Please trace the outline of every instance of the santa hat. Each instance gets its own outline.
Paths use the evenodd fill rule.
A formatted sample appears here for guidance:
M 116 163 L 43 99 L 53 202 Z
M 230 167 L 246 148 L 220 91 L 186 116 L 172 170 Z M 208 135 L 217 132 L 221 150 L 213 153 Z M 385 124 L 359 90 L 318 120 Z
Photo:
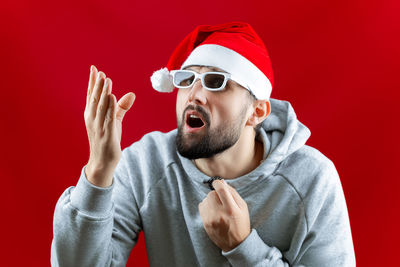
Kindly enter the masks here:
M 188 34 L 176 48 L 170 58 L 166 67 L 154 72 L 151 78 L 152 85 L 155 90 L 162 92 L 173 92 L 174 86 L 169 71 L 176 69 L 182 69 L 187 66 L 194 65 L 211 66 L 219 68 L 231 74 L 232 79 L 253 93 L 257 99 L 269 99 L 273 85 L 273 72 L 268 52 L 262 40 L 248 23 L 242 22 L 231 22 L 227 23 L 214 25 L 201 25 L 196 27 L 192 32 Z

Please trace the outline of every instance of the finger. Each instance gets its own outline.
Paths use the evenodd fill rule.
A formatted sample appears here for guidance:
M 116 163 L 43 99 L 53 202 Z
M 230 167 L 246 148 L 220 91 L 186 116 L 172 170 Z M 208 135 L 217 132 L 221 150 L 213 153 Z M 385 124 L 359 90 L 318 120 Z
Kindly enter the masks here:
M 211 206 L 214 206 L 218 204 L 220 205 L 224 205 L 223 204 L 216 191 L 214 190 L 213 190 L 209 192 L 206 200 L 207 202 L 207 200 L 211 202 Z
M 95 85 L 97 74 L 97 68 L 93 65 L 92 64 L 90 70 L 89 85 L 88 83 L 87 98 L 86 105 L 88 106 L 89 101 L 91 93 L 92 93 L 94 85 Z
M 235 188 L 234 188 L 230 185 L 226 184 L 232 195 L 236 203 L 237 203 L 240 208 L 244 208 L 242 207 L 247 206 L 247 204 L 244 200 L 236 190 Z
M 92 118 L 95 118 L 96 116 L 97 107 L 99 102 L 100 96 L 104 83 L 104 76 L 105 76 L 103 72 L 99 71 L 97 76 L 95 85 L 93 91 L 92 95 L 91 93 L 89 108 L 89 113 Z
M 116 119 L 122 121 L 125 114 L 131 107 L 133 104 L 135 100 L 136 96 L 134 93 L 130 92 L 126 94 L 118 101 L 117 108 Z
M 116 115 L 115 109 L 116 103 L 116 99 L 115 95 L 111 94 L 108 95 L 109 102 L 107 112 L 105 118 L 104 124 L 106 135 L 109 136 L 113 134 L 114 134 L 115 126 L 114 128 L 115 122 L 115 113 Z
M 229 207 L 238 207 L 238 205 L 235 201 L 228 187 L 223 181 L 219 180 L 214 180 L 212 184 L 213 186 L 224 206 Z
M 111 80 L 110 78 L 106 78 L 102 91 L 97 111 L 96 118 L 98 127 L 102 127 L 100 128 L 104 129 L 104 120 L 106 112 L 107 112 L 109 100 L 108 97 L 111 86 Z

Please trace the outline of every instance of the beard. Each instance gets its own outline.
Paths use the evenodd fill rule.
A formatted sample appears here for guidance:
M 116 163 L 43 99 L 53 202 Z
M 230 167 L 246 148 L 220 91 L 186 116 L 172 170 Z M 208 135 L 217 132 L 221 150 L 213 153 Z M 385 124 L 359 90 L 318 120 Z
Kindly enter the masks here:
M 178 132 L 176 138 L 176 146 L 180 155 L 189 159 L 209 158 L 222 152 L 231 147 L 239 140 L 243 126 L 242 125 L 246 116 L 247 105 L 243 108 L 236 120 L 232 121 L 226 121 L 212 129 L 210 125 L 209 115 L 199 106 L 189 105 L 183 112 L 181 121 L 179 121 L 177 116 Z M 185 124 L 185 115 L 187 110 L 189 109 L 198 111 L 204 118 L 205 127 L 201 132 L 195 133 L 184 133 L 183 129 Z

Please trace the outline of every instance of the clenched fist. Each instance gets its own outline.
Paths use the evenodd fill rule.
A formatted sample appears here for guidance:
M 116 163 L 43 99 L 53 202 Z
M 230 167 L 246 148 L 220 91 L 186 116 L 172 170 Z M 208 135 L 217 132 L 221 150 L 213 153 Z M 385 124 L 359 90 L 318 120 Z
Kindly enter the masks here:
M 112 88 L 112 82 L 102 71 L 97 71 L 96 67 L 92 65 L 91 68 L 85 109 L 84 114 L 85 123 L 90 146 L 90 155 L 89 160 L 85 168 L 85 172 L 88 179 L 92 184 L 102 187 L 109 187 L 112 183 L 112 176 L 121 156 L 121 149 L 120 145 L 122 133 L 122 121 L 125 114 L 131 107 L 135 99 L 135 94 L 131 92 L 127 93 L 117 102 L 115 95 L 111 94 Z
M 212 184 L 215 190 L 209 192 L 207 196 L 198 206 L 205 230 L 212 241 L 225 252 L 230 251 L 241 243 L 251 233 L 249 213 L 247 204 L 233 187 L 229 185 L 223 180 L 215 180 Z

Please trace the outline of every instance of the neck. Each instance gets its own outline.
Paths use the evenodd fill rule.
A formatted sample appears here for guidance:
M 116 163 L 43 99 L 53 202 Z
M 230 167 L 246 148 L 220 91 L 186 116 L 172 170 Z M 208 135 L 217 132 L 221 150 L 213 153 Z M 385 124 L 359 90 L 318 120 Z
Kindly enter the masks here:
M 252 127 L 246 127 L 243 131 L 238 141 L 230 148 L 219 154 L 209 158 L 202 158 L 194 160 L 195 164 L 200 171 L 211 177 L 218 176 L 225 179 L 232 179 L 246 174 L 257 168 L 263 158 L 264 149 L 262 143 L 254 139 L 256 134 Z

